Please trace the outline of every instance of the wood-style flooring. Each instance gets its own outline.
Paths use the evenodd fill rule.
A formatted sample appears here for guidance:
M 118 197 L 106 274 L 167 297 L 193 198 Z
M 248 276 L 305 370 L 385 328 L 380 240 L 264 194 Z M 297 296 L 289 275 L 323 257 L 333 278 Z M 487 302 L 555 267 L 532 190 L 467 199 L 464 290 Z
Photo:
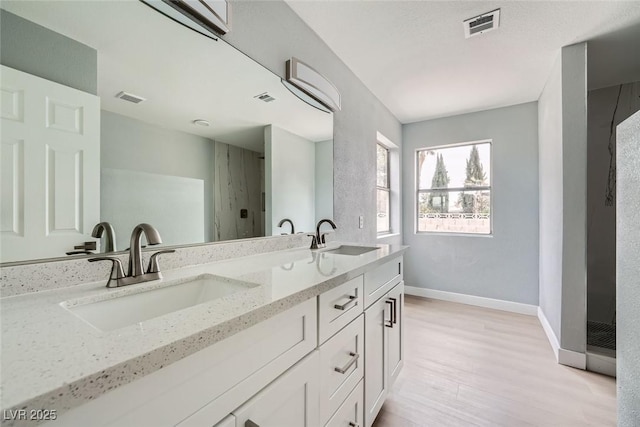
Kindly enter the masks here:
M 564 426 L 616 426 L 616 384 L 613 378 L 568 367 L 558 364 L 544 332 L 536 317 L 516 314 L 455 303 L 407 296 L 405 304 L 405 364 L 374 424 L 375 427 L 454 426 Z

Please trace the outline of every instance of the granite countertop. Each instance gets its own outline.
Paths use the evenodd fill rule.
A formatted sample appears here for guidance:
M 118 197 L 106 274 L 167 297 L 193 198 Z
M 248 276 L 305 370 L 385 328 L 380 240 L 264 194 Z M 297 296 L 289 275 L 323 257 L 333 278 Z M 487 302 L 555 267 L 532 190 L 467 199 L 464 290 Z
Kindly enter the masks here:
M 105 288 L 106 280 L 54 290 L 27 294 L 0 299 L 0 313 L 2 325 L 1 363 L 2 381 L 1 410 L 34 409 L 55 410 L 60 413 L 93 399 L 117 387 L 155 371 L 326 291 L 404 252 L 407 246 L 393 245 L 376 245 L 379 249 L 357 256 L 336 255 L 307 249 L 295 249 L 250 256 L 167 271 L 161 280 L 114 289 Z M 176 284 L 202 274 L 212 274 L 227 280 L 249 282 L 252 286 L 223 298 L 210 301 L 155 318 L 108 331 L 100 331 L 65 308 Z M 340 243 L 332 243 L 328 248 L 337 247 Z

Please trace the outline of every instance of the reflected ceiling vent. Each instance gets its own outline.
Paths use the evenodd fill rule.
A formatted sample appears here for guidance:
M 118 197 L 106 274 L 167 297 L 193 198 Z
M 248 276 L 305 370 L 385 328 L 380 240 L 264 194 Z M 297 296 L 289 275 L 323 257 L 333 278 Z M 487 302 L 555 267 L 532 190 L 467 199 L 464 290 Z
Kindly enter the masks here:
M 463 21 L 464 30 L 465 34 L 465 38 L 468 38 L 491 31 L 499 26 L 500 9 L 496 9 L 496 10 L 471 18 L 467 20 Z
M 270 95 L 266 92 L 265 92 L 258 95 L 254 96 L 254 98 L 261 100 L 265 102 L 270 102 L 275 101 L 275 98 Z
M 146 100 L 146 98 L 140 97 L 140 96 L 129 93 L 122 91 L 116 95 L 116 97 L 126 101 L 131 102 L 137 104 L 142 102 Z

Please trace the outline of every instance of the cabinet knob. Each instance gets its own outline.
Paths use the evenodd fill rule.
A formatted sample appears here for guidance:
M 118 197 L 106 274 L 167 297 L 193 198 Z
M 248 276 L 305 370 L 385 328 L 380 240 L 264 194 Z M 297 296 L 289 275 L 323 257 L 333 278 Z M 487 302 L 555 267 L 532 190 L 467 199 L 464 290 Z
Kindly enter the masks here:
M 261 427 L 250 419 L 245 422 L 245 427 Z

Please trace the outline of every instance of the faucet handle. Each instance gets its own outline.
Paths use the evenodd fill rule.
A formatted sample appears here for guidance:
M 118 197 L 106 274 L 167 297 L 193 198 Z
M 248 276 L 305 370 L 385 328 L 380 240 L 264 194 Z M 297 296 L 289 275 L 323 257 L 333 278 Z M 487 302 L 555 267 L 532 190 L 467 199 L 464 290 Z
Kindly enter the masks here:
M 124 278 L 124 272 L 122 264 L 120 259 L 111 257 L 98 257 L 94 258 L 89 258 L 88 261 L 90 262 L 105 261 L 112 261 L 112 268 L 110 276 L 108 281 L 106 287 L 111 288 L 118 287 L 118 280 Z
M 155 253 L 151 255 L 149 262 L 148 268 L 146 273 L 156 273 L 160 272 L 159 259 L 159 255 L 163 254 L 174 253 L 175 253 L 175 250 L 169 249 L 171 250 L 163 250 L 156 252 Z

